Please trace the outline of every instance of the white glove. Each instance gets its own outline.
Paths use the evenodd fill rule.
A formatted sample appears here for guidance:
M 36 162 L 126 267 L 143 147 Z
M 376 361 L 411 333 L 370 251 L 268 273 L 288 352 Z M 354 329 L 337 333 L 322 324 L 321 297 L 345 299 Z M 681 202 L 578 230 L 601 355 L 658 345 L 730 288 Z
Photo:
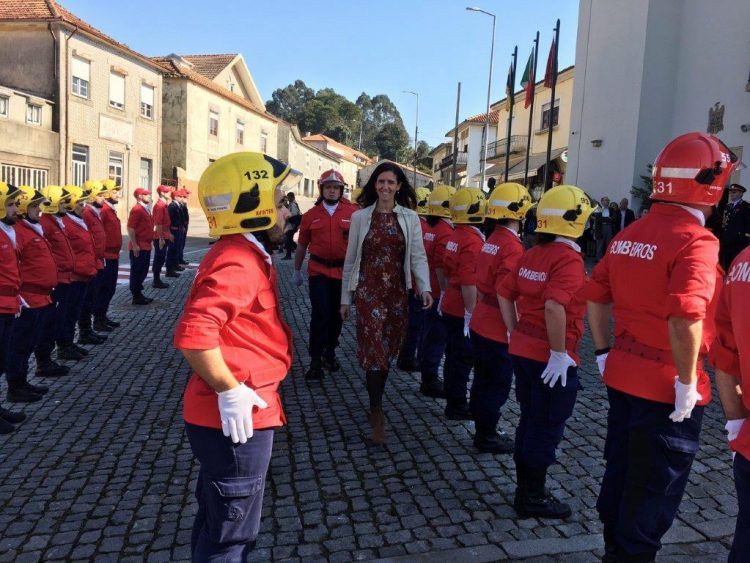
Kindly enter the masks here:
M 608 352 L 605 352 L 605 353 L 597 355 L 596 358 L 597 366 L 601 377 L 605 376 L 604 375 L 605 366 L 608 355 Z
M 223 434 L 231 438 L 234 443 L 245 443 L 253 434 L 252 410 L 256 406 L 260 409 L 267 409 L 267 404 L 254 390 L 242 384 L 231 389 L 218 394 L 218 404 L 222 426 Z
M 569 367 L 574 367 L 578 364 L 569 356 L 567 352 L 562 352 L 550 351 L 550 356 L 546 367 L 541 376 L 544 384 L 548 384 L 550 388 L 554 387 L 558 380 L 561 379 L 561 386 L 565 387 L 567 383 L 567 371 Z
M 292 277 L 292 283 L 297 287 L 301 287 L 303 284 L 303 278 L 302 274 L 300 270 L 294 270 Z
M 681 422 L 690 417 L 695 404 L 703 398 L 697 391 L 697 382 L 690 385 L 682 384 L 676 376 L 675 378 L 675 409 L 668 417 L 674 422 Z
M 471 321 L 472 316 L 471 312 L 465 310 L 464 313 L 464 324 L 463 331 L 464 337 L 470 337 L 470 330 L 469 326 Z
M 442 315 L 442 304 L 444 299 L 445 293 L 445 291 L 441 291 L 438 303 L 438 313 L 441 317 Z
M 746 419 L 734 419 L 732 420 L 728 420 L 725 426 L 727 433 L 727 437 L 728 443 L 736 439 L 739 433 L 742 426 Z

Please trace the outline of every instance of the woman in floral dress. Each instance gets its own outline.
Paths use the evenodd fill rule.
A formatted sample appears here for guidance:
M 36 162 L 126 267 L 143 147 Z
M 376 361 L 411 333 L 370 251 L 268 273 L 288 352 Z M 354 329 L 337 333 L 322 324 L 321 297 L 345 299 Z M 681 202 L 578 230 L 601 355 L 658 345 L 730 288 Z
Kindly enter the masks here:
M 341 313 L 343 319 L 347 320 L 352 297 L 357 308 L 357 325 L 358 359 L 365 372 L 370 405 L 369 420 L 372 430 L 372 442 L 382 445 L 385 441 L 382 399 L 390 363 L 397 356 L 406 333 L 408 318 L 408 293 L 411 289 L 413 275 L 425 309 L 431 307 L 433 300 L 430 292 L 429 275 L 419 219 L 414 209 L 416 202 L 415 193 L 401 168 L 393 163 L 384 162 L 375 169 L 357 201 L 363 208 L 353 214 L 346 257 L 343 271 Z

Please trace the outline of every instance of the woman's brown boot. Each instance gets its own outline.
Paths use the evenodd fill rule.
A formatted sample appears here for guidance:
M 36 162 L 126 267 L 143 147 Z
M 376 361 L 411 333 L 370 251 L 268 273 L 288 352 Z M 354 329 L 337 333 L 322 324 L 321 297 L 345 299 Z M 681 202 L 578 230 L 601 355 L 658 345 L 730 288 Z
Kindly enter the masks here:
M 373 444 L 381 445 L 385 444 L 385 421 L 382 407 L 374 407 L 368 416 L 369 421 L 372 429 L 372 436 L 371 440 Z

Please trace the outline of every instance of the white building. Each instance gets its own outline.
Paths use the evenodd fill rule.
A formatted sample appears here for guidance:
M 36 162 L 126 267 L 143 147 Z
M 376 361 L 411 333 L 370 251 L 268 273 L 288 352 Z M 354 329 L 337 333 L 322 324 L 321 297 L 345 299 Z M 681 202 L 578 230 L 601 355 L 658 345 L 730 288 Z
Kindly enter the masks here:
M 639 175 L 645 175 L 661 148 L 674 136 L 693 130 L 714 132 L 730 147 L 747 161 L 750 154 L 750 127 L 742 127 L 750 122 L 750 45 L 748 33 L 750 26 L 750 0 L 580 0 L 576 62 L 577 75 L 574 90 L 566 182 L 582 187 L 595 197 L 607 195 L 614 199 L 628 196 L 632 185 L 642 186 Z M 750 185 L 750 169 L 735 173 L 733 181 Z

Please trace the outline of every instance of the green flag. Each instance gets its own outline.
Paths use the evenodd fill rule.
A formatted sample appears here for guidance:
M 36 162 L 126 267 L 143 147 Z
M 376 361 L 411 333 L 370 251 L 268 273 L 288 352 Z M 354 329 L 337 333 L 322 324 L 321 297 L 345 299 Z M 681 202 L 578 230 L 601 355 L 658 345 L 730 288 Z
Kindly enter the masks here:
M 532 101 L 534 93 L 535 73 L 533 66 L 534 56 L 534 50 L 532 47 L 532 51 L 529 57 L 521 79 L 521 85 L 525 92 L 524 108 L 528 108 Z

